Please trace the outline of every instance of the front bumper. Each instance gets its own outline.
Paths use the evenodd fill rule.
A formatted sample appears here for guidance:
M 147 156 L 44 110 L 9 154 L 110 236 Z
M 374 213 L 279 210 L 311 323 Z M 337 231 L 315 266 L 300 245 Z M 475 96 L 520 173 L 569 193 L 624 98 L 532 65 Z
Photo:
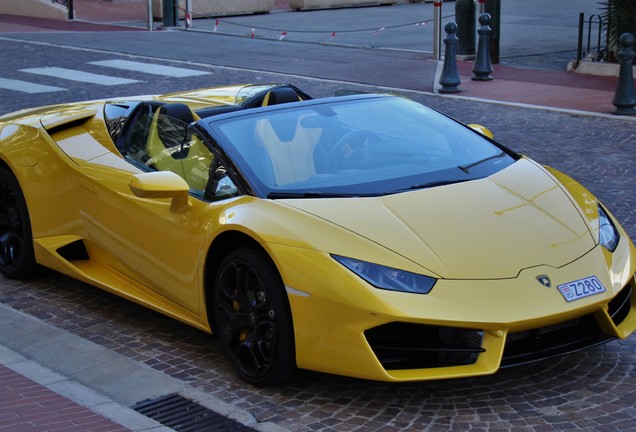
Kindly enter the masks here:
M 365 332 L 365 338 L 387 374 L 397 379 L 415 379 L 414 375 L 424 370 L 454 371 L 462 375 L 463 366 L 472 366 L 474 374 L 493 373 L 500 367 L 508 367 L 545 359 L 592 347 L 616 339 L 625 329 L 619 329 L 631 315 L 632 321 L 635 309 L 635 286 L 633 278 L 607 305 L 592 313 L 566 321 L 546 326 L 513 332 L 502 330 L 489 330 L 393 322 L 370 329 Z
M 524 270 L 514 279 L 492 280 L 440 280 L 428 295 L 396 293 L 373 288 L 320 252 L 293 252 L 294 269 L 281 271 L 288 290 L 294 322 L 297 364 L 302 368 L 361 378 L 388 381 L 414 381 L 491 374 L 504 367 L 552 357 L 629 336 L 636 328 L 636 252 L 627 236 L 612 255 L 599 245 L 579 259 L 561 268 L 541 266 Z M 597 276 L 607 288 L 606 292 L 567 303 L 556 287 L 560 284 L 593 275 Z M 548 275 L 554 284 L 548 288 L 537 281 L 537 275 Z M 294 248 L 277 247 L 276 256 L 281 257 Z

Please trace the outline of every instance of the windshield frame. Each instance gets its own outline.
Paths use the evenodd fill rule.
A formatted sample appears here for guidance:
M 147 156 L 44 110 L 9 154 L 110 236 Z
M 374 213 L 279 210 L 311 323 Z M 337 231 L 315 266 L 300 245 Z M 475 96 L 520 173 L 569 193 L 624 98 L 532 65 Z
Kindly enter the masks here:
M 379 196 L 405 192 L 415 189 L 434 187 L 484 178 L 502 170 L 519 159 L 520 155 L 469 127 L 434 109 L 401 97 L 390 95 L 369 94 L 317 99 L 243 110 L 202 119 L 198 123 L 233 162 L 237 170 L 244 178 L 256 196 L 273 199 L 292 198 L 350 197 Z M 249 161 L 244 157 L 243 151 L 238 148 L 224 131 L 224 125 L 245 119 L 262 119 L 282 113 L 306 110 L 324 110 L 344 104 L 392 102 L 397 100 L 404 100 L 415 104 L 426 113 L 435 117 L 433 121 L 447 127 L 456 128 L 464 133 L 468 131 L 470 136 L 486 147 L 493 149 L 492 153 L 481 159 L 463 163 L 442 171 L 418 172 L 414 175 L 388 178 L 373 178 L 374 174 L 370 171 L 366 181 L 361 182 L 319 187 L 308 186 L 303 188 L 302 182 L 298 182 L 295 187 L 282 187 L 265 182 L 253 165 L 255 160 Z M 358 173 L 361 179 L 366 176 Z M 354 188 L 354 184 L 361 187 Z

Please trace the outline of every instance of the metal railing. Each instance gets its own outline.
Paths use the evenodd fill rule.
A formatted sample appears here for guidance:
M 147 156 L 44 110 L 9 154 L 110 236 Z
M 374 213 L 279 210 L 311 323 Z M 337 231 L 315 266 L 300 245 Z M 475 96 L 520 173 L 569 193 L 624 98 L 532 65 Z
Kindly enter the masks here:
M 607 34 L 605 22 L 601 16 L 597 14 L 592 14 L 586 21 L 584 13 L 579 13 L 579 30 L 578 37 L 577 60 L 579 62 L 583 60 L 600 61 L 607 60 L 608 46 L 606 37 L 604 42 L 602 36 Z M 583 43 L 585 36 L 585 30 L 587 26 L 587 43 L 584 47 Z M 596 42 L 594 46 L 592 36 L 596 36 Z
M 586 19 L 584 13 L 579 13 L 579 27 L 577 57 L 578 62 L 584 60 L 596 62 L 599 61 L 616 61 L 612 52 L 617 42 L 618 38 L 623 32 L 630 31 L 634 31 L 635 24 L 633 20 L 624 22 L 617 18 L 613 18 L 608 20 L 606 15 L 593 14 Z

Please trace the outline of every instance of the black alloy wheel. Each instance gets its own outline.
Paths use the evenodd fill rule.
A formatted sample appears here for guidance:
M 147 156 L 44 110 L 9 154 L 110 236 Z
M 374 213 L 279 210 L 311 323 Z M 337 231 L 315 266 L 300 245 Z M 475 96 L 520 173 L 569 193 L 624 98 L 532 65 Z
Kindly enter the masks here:
M 7 168 L 0 168 L 0 273 L 9 278 L 19 278 L 36 275 L 38 267 L 35 260 L 30 220 L 28 211 L 24 197 L 18 182 L 12 173 Z
M 216 328 L 226 352 L 241 377 L 252 384 L 263 386 L 278 384 L 291 378 L 296 369 L 294 348 L 293 329 L 290 310 L 283 283 L 274 265 L 266 254 L 255 248 L 241 248 L 230 253 L 221 263 L 216 279 L 214 295 L 214 311 Z

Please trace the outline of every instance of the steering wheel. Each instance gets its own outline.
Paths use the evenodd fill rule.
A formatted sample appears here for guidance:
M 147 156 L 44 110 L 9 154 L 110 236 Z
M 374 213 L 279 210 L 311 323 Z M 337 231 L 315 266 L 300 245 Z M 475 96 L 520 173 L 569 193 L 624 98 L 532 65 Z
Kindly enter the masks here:
M 364 156 L 369 144 L 378 141 L 377 135 L 368 130 L 354 130 L 347 133 L 339 139 L 329 153 L 329 161 L 336 171 L 340 169 L 355 168 L 360 166 L 364 161 Z

